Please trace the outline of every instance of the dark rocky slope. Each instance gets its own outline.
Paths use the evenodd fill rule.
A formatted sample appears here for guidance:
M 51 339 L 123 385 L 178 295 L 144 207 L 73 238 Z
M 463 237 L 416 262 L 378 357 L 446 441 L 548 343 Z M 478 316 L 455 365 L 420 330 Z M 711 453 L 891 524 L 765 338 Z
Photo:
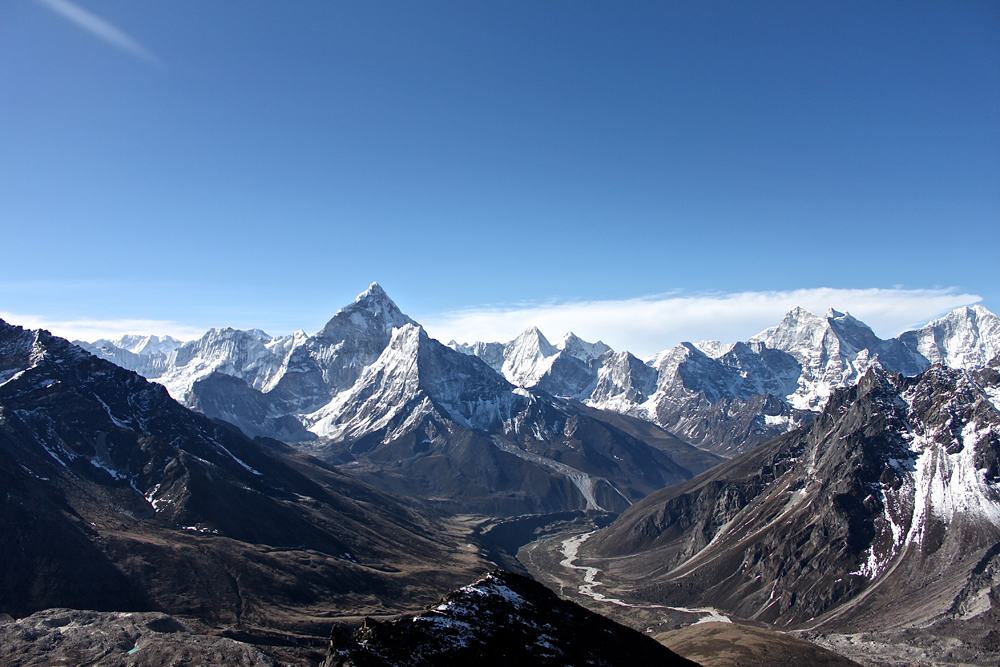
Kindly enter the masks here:
M 366 620 L 364 626 L 352 635 L 346 628 L 335 628 L 325 667 L 441 667 L 475 665 L 486 667 L 514 665 L 593 666 L 622 666 L 649 665 L 687 667 L 696 664 L 675 654 L 651 638 L 560 598 L 539 583 L 525 577 L 502 571 L 494 571 L 443 598 L 438 605 L 418 614 L 387 621 Z
M 620 418 L 546 395 L 517 389 L 479 359 L 453 350 L 432 339 L 420 328 L 409 325 L 397 328 L 382 355 L 363 372 L 353 388 L 314 416 L 308 426 L 322 437 L 299 446 L 344 467 L 354 475 L 382 489 L 436 503 L 448 510 L 503 515 L 587 509 L 621 511 L 651 492 L 689 478 L 722 460 L 676 439 L 652 424 L 648 429 L 622 428 L 609 422 Z
M 1000 391 L 997 360 L 986 369 L 973 373 L 933 367 L 912 379 L 871 369 L 854 388 L 837 391 L 815 423 L 774 440 L 685 483 L 651 494 L 582 547 L 583 563 L 600 569 L 633 599 L 684 606 L 710 605 L 733 615 L 788 627 L 851 631 L 933 626 L 937 631 L 966 636 L 986 647 L 1000 617 L 1000 419 L 996 404 Z

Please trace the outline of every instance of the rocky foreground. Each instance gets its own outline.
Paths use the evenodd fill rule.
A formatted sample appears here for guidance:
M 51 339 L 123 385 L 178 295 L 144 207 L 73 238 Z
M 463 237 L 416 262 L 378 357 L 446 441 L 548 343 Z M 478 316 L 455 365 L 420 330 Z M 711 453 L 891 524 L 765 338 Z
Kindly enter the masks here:
M 584 665 L 617 666 L 654 665 L 666 667 L 697 665 L 674 653 L 653 639 L 558 597 L 544 586 L 526 577 L 500 570 L 495 570 L 443 598 L 439 604 L 423 612 L 383 622 L 367 619 L 361 629 L 352 634 L 346 627 L 334 628 L 329 655 L 323 667 L 441 667 L 475 665 L 482 667 L 517 665 Z
M 229 638 L 199 634 L 191 627 L 170 616 L 156 612 L 137 613 L 88 611 L 65 609 L 49 609 L 15 621 L 0 622 L 0 665 L 7 667 L 25 667 L 61 665 L 86 665 L 94 667 L 169 667 L 184 665 L 229 665 L 243 667 L 272 667 L 275 663 L 257 648 Z

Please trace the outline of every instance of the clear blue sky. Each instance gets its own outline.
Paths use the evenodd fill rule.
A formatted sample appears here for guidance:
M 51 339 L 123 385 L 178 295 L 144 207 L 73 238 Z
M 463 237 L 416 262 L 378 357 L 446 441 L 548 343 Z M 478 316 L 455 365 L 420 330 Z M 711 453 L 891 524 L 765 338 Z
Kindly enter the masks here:
M 196 329 L 223 325 L 313 331 L 374 279 L 416 319 L 479 306 L 627 299 L 678 291 L 682 294 L 787 291 L 806 288 L 927 290 L 941 287 L 976 296 L 995 313 L 1000 307 L 1000 3 L 992 2 L 339 2 L 9 0 L 0 4 L 0 225 L 3 241 L 0 311 L 51 320 L 163 320 Z

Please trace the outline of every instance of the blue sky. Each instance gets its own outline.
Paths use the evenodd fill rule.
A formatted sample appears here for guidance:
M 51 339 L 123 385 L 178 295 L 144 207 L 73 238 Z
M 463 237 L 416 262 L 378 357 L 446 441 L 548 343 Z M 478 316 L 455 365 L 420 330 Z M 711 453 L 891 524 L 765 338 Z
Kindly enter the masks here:
M 443 338 L 452 333 L 502 339 L 535 314 L 555 326 L 630 348 L 629 327 L 643 325 L 643 303 L 730 304 L 766 303 L 770 309 L 735 310 L 711 338 L 745 337 L 769 324 L 794 295 L 862 315 L 884 337 L 967 302 L 1000 309 L 1000 5 L 994 2 L 654 2 L 610 3 L 566 2 L 262 2 L 14 0 L 0 4 L 0 222 L 5 246 L 0 311 L 5 319 L 62 333 L 131 331 L 196 335 L 210 326 L 259 327 L 277 335 L 301 328 L 312 332 L 372 281 L 378 281 L 405 311 Z M 707 308 L 696 335 L 663 332 L 663 346 L 713 333 Z M 611 306 L 638 303 L 626 316 Z M 596 332 L 603 319 L 612 337 Z

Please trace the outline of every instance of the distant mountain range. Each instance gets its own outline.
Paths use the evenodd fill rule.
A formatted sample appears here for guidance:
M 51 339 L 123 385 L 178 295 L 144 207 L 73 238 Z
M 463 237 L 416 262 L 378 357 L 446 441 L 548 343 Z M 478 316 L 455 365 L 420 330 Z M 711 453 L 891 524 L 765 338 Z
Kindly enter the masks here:
M 232 423 L 249 435 L 277 438 L 317 455 L 381 489 L 427 500 L 447 509 L 501 515 L 581 509 L 622 510 L 654 490 L 684 480 L 718 463 L 720 459 L 643 422 L 561 399 L 539 388 L 524 389 L 511 383 L 476 356 L 460 353 L 428 337 L 421 327 L 402 312 L 375 283 L 311 337 L 302 332 L 274 339 L 260 331 L 212 330 L 200 339 L 166 351 L 131 352 L 108 341 L 81 345 L 97 355 L 138 372 L 164 385 L 180 402 L 208 416 Z M 573 351 L 601 349 L 577 341 Z
M 959 308 L 941 319 L 888 340 L 879 339 L 869 327 L 848 314 L 831 310 L 822 318 L 800 308 L 792 309 L 779 324 L 743 342 L 728 345 L 717 341 L 686 342 L 642 361 L 627 352 L 616 353 L 602 343 L 588 344 L 569 334 L 557 345 L 551 345 L 537 328 L 530 328 L 510 343 L 450 344 L 454 349 L 480 357 L 513 383 L 581 401 L 591 406 L 647 419 L 692 444 L 730 457 L 810 421 L 835 389 L 852 385 L 873 365 L 910 376 L 935 363 L 954 368 L 981 369 L 1000 352 L 1000 319 L 981 306 Z
M 553 346 L 535 326 L 509 342 L 448 343 L 450 349 L 480 360 L 508 383 L 441 350 L 375 283 L 312 337 L 302 332 L 274 339 L 259 330 L 214 329 L 198 340 L 180 345 L 176 340 L 134 336 L 77 345 L 165 385 L 177 400 L 203 413 L 232 422 L 251 435 L 264 435 L 295 443 L 314 441 L 311 450 L 343 463 L 358 451 L 357 441 L 377 439 L 382 445 L 399 438 L 418 419 L 407 405 L 418 393 L 427 398 L 439 417 L 480 434 L 497 435 L 528 424 L 515 418 L 532 399 L 566 407 L 568 403 L 539 398 L 547 395 L 653 422 L 679 439 L 728 458 L 812 420 L 835 389 L 852 385 L 873 365 L 911 377 L 933 363 L 961 369 L 982 368 L 1000 352 L 1000 318 L 980 306 L 962 307 L 931 323 L 888 340 L 879 339 L 865 323 L 832 309 L 822 318 L 800 308 L 792 309 L 779 324 L 745 341 L 727 345 L 716 340 L 682 344 L 642 360 L 627 352 L 616 352 L 602 342 L 589 343 L 570 333 Z M 417 374 L 406 380 L 403 369 L 419 368 Z

